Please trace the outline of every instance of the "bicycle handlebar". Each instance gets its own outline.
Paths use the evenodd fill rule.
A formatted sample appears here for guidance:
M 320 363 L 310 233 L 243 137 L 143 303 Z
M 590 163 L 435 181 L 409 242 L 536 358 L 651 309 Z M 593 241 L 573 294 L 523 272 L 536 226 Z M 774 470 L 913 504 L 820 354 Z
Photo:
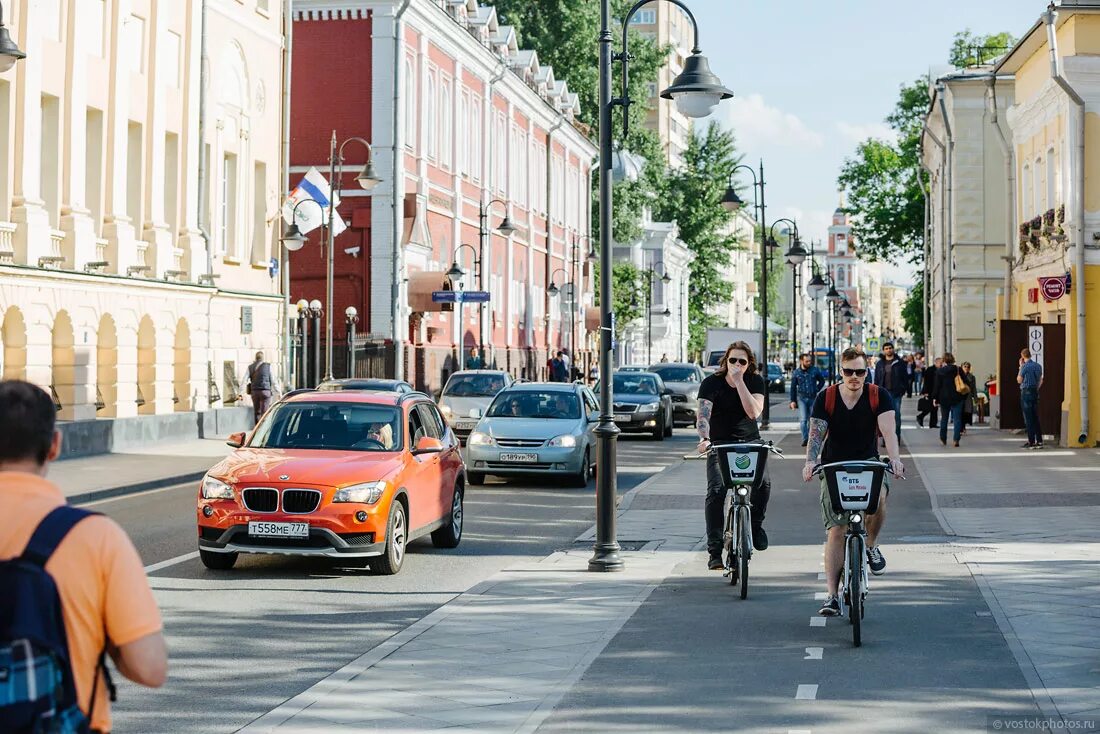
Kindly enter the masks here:
M 890 471 L 890 465 L 888 462 L 869 460 L 859 460 L 857 461 L 845 461 L 833 462 L 826 464 L 819 464 L 815 465 L 812 471 L 812 475 L 822 475 L 828 469 L 839 467 L 874 468 L 882 468 Z M 903 478 L 903 476 L 890 472 L 892 476 L 899 478 Z
M 769 452 L 778 456 L 783 456 L 784 452 L 773 444 L 771 441 L 759 441 L 757 442 L 736 442 L 717 444 L 712 443 L 705 453 L 696 453 L 684 455 L 682 459 L 689 460 L 700 460 L 717 453 L 716 449 L 740 447 L 761 448 L 767 448 Z

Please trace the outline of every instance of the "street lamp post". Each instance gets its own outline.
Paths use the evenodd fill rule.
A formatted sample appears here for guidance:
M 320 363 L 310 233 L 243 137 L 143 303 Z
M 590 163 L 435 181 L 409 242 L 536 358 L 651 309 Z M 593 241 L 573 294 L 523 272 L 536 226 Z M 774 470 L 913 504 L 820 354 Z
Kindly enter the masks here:
M 8 29 L 4 26 L 3 19 L 3 7 L 0 3 L 0 73 L 6 72 L 13 67 L 16 62 L 26 57 L 26 55 L 11 38 Z
M 571 277 L 570 273 L 565 269 L 560 267 L 555 269 L 551 272 L 549 277 L 550 283 L 546 290 L 547 295 L 552 298 L 562 293 L 564 289 L 568 286 L 571 298 L 575 299 L 576 286 L 574 281 L 565 279 Z M 570 335 L 570 343 L 571 353 L 569 356 L 570 371 L 576 364 L 576 358 L 575 349 L 572 349 L 572 332 Z M 548 311 L 547 318 L 547 345 L 548 353 L 553 353 L 553 348 L 551 347 L 549 335 L 550 329 L 549 324 L 551 315 Z M 554 277 L 559 273 L 563 275 L 562 285 L 560 288 L 555 284 Z M 567 382 L 571 380 L 567 376 Z
M 345 310 L 345 317 L 347 332 L 348 354 L 348 378 L 355 378 L 355 349 L 356 325 L 359 319 L 357 309 L 353 306 L 349 305 Z
M 753 194 L 754 216 L 756 223 L 761 229 L 761 347 L 760 362 L 764 367 L 766 376 L 768 356 L 768 291 L 769 239 L 764 231 L 766 211 L 765 198 L 765 181 L 762 159 L 759 163 L 759 174 L 750 166 L 744 164 L 736 165 L 730 173 L 730 180 L 725 194 L 721 202 L 726 209 L 732 212 L 740 210 L 745 202 L 737 195 L 733 182 L 734 177 L 738 170 L 747 170 L 753 178 Z M 767 428 L 770 423 L 770 399 L 765 401 L 760 423 L 762 428 Z
M 827 286 L 818 269 L 815 253 L 814 241 L 811 239 L 810 258 L 812 276 L 807 285 L 807 290 L 811 298 L 812 309 L 811 340 L 811 354 L 816 353 L 816 337 L 818 326 L 819 300 Z M 814 359 L 816 364 L 816 355 Z
M 381 181 L 373 166 L 371 145 L 362 137 L 350 137 L 338 145 L 335 129 L 333 130 L 330 145 L 330 194 L 328 204 L 326 298 L 326 347 L 325 380 L 332 379 L 333 351 L 333 327 L 334 247 L 335 231 L 333 225 L 336 204 L 341 188 L 344 158 L 344 148 L 348 143 L 357 142 L 363 145 L 367 151 L 367 161 L 362 170 L 357 174 L 356 179 L 362 189 L 369 192 Z
M 314 298 L 309 304 L 310 314 L 313 318 L 314 346 L 313 368 L 312 372 L 314 385 L 315 386 L 325 379 L 330 379 L 329 375 L 322 379 L 317 379 L 320 374 L 321 366 L 320 334 L 321 326 L 320 319 L 324 312 L 324 308 L 321 302 Z M 331 314 L 329 314 L 330 318 L 331 323 Z
M 309 302 L 304 299 L 300 299 L 296 304 L 299 322 L 300 346 L 300 357 L 299 364 L 300 373 L 296 382 L 296 386 L 301 389 L 307 388 L 309 367 L 308 344 Z
M 474 254 L 474 268 L 478 287 L 484 287 L 481 278 L 481 260 L 476 249 L 467 244 L 457 246 L 454 252 L 454 260 L 452 266 L 447 272 L 447 276 L 453 281 L 458 281 L 464 278 L 465 270 L 458 264 L 458 252 L 464 248 L 469 248 Z M 460 296 L 457 304 L 457 318 L 459 325 L 459 370 L 465 369 L 464 316 L 464 302 Z M 483 313 L 479 309 L 479 337 L 483 327 Z M 465 290 L 464 283 L 461 291 Z M 479 346 L 484 347 L 480 343 L 479 338 Z
M 491 254 L 488 250 L 489 240 L 491 233 L 489 222 L 493 206 L 499 203 L 506 209 L 500 224 L 496 227 L 496 231 L 506 237 L 510 236 L 516 229 L 507 213 L 508 202 L 497 197 L 487 203 L 479 201 L 479 242 L 480 256 L 475 258 L 476 265 L 479 275 L 479 284 L 482 284 L 480 264 L 492 262 Z M 486 359 L 485 342 L 485 312 L 489 307 L 488 303 L 479 305 L 479 346 L 481 355 L 487 366 L 492 363 Z
M 798 317 L 799 303 L 798 294 L 800 287 L 801 266 L 806 259 L 807 253 L 796 236 L 786 254 L 786 263 L 791 267 L 792 275 L 792 362 L 797 363 L 797 354 L 800 350 L 799 346 L 800 342 L 798 338 Z
M 312 202 L 318 209 L 322 218 L 321 227 L 325 226 L 323 220 L 325 208 L 321 203 L 312 198 L 305 198 L 296 202 L 291 213 L 290 223 L 285 227 L 284 232 L 280 239 L 287 252 L 284 257 L 283 277 L 285 297 L 289 304 L 290 290 L 290 258 L 289 253 L 300 250 L 306 245 L 307 239 L 298 226 L 298 210 L 303 203 Z M 288 344 L 285 366 L 289 377 L 292 360 Z M 298 305 L 300 320 L 302 307 L 300 301 Z
M 588 563 L 589 571 L 618 571 L 624 568 L 615 534 L 616 485 L 616 441 L 619 431 L 612 418 L 611 384 L 612 316 L 611 308 L 612 286 L 612 136 L 612 107 L 623 107 L 624 133 L 628 125 L 630 102 L 628 91 L 628 33 L 631 19 L 639 8 L 654 0 L 638 0 L 622 20 L 623 52 L 612 55 L 611 0 L 600 0 L 601 28 L 599 38 L 599 150 L 600 324 L 600 418 L 594 433 L 598 437 L 596 539 L 593 556 Z M 665 99 L 673 99 L 682 113 L 694 118 L 706 117 L 721 100 L 733 95 L 710 70 L 706 59 L 701 53 L 698 41 L 698 26 L 692 13 L 682 0 L 668 0 L 682 9 L 693 25 L 695 38 L 692 54 L 684 63 L 682 72 L 660 96 Z M 612 58 L 622 64 L 622 97 L 612 100 Z

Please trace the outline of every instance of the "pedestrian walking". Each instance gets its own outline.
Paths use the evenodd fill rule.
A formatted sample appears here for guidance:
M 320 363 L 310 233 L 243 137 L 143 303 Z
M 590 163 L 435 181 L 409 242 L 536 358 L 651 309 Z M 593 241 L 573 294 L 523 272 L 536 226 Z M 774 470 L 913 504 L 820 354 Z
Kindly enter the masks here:
M 883 344 L 882 358 L 875 363 L 873 383 L 888 392 L 894 400 L 894 413 L 896 425 L 896 434 L 900 443 L 901 421 L 901 402 L 908 385 L 908 376 L 905 363 L 896 355 L 894 344 L 888 341 Z
M 55 426 L 56 411 L 51 397 L 38 386 L 18 380 L 0 381 L 0 479 L 0 560 L 0 582 L 4 588 L 0 601 L 0 732 L 75 731 L 107 732 L 111 730 L 110 697 L 114 690 L 104 662 L 108 656 L 122 675 L 143 686 L 160 687 L 166 679 L 167 655 L 160 615 L 137 551 L 119 524 L 105 516 L 68 505 L 60 488 L 47 480 L 48 467 L 61 454 L 62 436 Z M 4 666 L 16 652 L 21 660 L 14 666 Z
M 962 413 L 964 397 L 969 389 L 962 378 L 960 370 L 956 365 L 954 355 L 948 351 L 942 358 L 943 364 L 936 372 L 936 394 L 934 402 L 940 413 L 939 431 L 941 444 L 946 447 L 949 418 L 953 428 L 953 446 L 959 447 L 962 428 Z
M 918 352 L 914 357 L 914 387 L 915 391 L 919 396 L 922 392 L 923 384 L 923 378 L 925 370 L 925 360 L 923 352 Z
M 914 357 L 910 354 L 905 358 L 906 374 L 907 379 L 906 386 L 906 397 L 912 398 L 915 379 L 915 374 Z
M 962 413 L 962 432 L 964 435 L 967 431 L 967 427 L 973 424 L 973 417 L 975 410 L 977 388 L 976 377 L 972 372 L 972 367 L 970 362 L 963 362 L 960 367 L 962 377 L 969 390 L 964 397 Z
M 942 363 L 942 358 L 936 358 L 933 364 L 927 364 L 922 374 L 921 387 L 920 393 L 922 397 L 918 402 L 918 413 L 916 417 L 919 427 L 924 427 L 923 422 L 925 414 L 929 416 L 929 428 L 935 429 L 939 426 L 938 413 L 935 405 L 937 372 Z
M 559 350 L 554 357 L 550 360 L 550 372 L 549 381 L 554 382 L 568 382 L 568 373 L 565 360 L 563 358 L 563 353 Z
M 660 359 L 660 363 L 669 363 L 669 357 L 667 353 L 663 353 Z
M 480 370 L 485 368 L 485 362 L 477 347 L 472 347 L 465 362 L 465 368 L 471 370 Z
M 1043 437 L 1038 407 L 1039 391 L 1043 383 L 1043 367 L 1033 360 L 1029 349 L 1023 348 L 1019 362 L 1020 366 L 1017 381 L 1020 386 L 1021 396 L 1021 406 L 1029 441 L 1021 448 L 1030 449 L 1043 449 Z
M 249 365 L 246 389 L 252 400 L 254 416 L 254 423 L 258 423 L 259 419 L 266 411 L 270 405 L 272 396 L 273 384 L 270 364 L 264 360 L 264 354 L 261 350 L 255 354 L 255 361 Z
M 812 363 L 812 356 L 805 353 L 800 356 L 800 364 L 792 373 L 790 395 L 790 408 L 799 411 L 800 426 L 802 435 L 802 447 L 807 445 L 809 434 L 809 421 L 814 401 L 818 393 L 825 385 L 825 377 Z

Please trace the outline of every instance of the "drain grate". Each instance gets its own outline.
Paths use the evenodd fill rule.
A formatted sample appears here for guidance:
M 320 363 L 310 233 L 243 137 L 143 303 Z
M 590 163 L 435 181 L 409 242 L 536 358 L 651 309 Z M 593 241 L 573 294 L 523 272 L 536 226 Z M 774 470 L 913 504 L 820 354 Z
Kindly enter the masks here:
M 638 551 L 647 545 L 653 542 L 652 540 L 618 540 L 621 550 L 626 551 Z M 560 549 L 561 550 L 591 549 L 595 541 L 574 541 L 571 547 Z

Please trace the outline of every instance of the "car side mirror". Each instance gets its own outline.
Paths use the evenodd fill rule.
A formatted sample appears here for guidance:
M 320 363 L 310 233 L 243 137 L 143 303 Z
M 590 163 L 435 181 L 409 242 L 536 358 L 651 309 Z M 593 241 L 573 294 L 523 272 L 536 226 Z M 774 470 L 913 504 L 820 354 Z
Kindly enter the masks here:
M 229 435 L 226 441 L 227 445 L 234 448 L 238 448 L 242 447 L 245 441 L 246 433 L 244 432 L 238 432 Z
M 662 390 L 661 395 L 666 396 L 671 396 L 673 393 L 672 389 L 666 388 Z
M 424 436 L 419 439 L 413 452 L 412 453 L 417 455 L 427 453 L 437 453 L 443 451 L 443 445 L 441 441 L 433 437 Z

